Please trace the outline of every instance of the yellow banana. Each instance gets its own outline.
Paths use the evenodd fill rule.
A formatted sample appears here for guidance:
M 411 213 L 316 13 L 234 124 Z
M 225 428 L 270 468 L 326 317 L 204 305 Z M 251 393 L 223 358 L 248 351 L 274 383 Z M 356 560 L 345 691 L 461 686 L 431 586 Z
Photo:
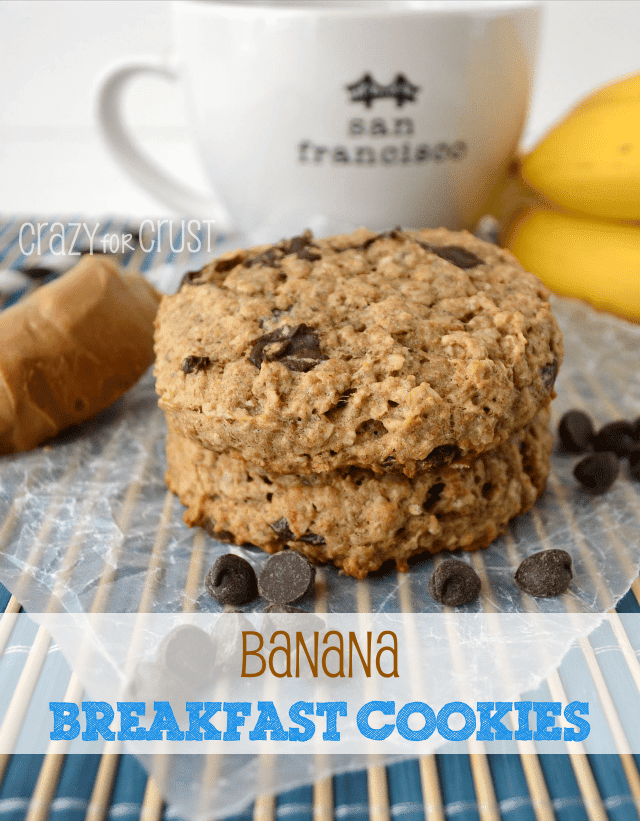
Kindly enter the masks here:
M 640 106 L 640 74 L 631 74 L 614 81 L 595 90 L 574 106 L 574 111 L 580 108 L 634 101 Z
M 598 90 L 575 107 L 521 162 L 521 173 L 525 182 L 554 204 L 567 209 L 602 218 L 633 220 L 640 219 L 640 75 L 634 75 Z
M 536 274 L 551 289 L 557 293 L 582 298 L 600 309 L 610 311 L 633 321 L 640 322 L 640 225 L 601 220 L 544 208 L 534 208 L 515 215 L 505 230 L 502 241 L 515 255 L 524 267 Z

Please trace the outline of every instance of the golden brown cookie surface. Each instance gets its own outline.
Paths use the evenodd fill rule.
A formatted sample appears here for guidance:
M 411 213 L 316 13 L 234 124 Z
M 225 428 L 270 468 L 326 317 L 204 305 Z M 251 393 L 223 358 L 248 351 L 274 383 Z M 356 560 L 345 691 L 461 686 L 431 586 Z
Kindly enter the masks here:
M 187 524 L 203 526 L 215 536 L 240 543 L 253 543 L 268 552 L 276 552 L 288 545 L 316 562 L 332 562 L 348 574 L 361 579 L 391 558 L 400 569 L 407 569 L 407 559 L 416 553 L 459 549 L 473 550 L 485 547 L 506 529 L 509 519 L 529 509 L 543 490 L 548 473 L 552 439 L 548 429 L 549 412 L 542 410 L 530 425 L 493 450 L 465 463 L 453 463 L 439 470 L 423 472 L 410 479 L 400 473 L 381 476 L 357 467 L 323 474 L 281 476 L 227 455 L 219 455 L 170 431 L 167 441 L 167 484 L 187 507 L 184 517 Z
M 278 244 L 225 254 L 188 279 L 177 294 L 163 299 L 156 325 L 156 375 L 160 404 L 174 430 L 218 453 L 226 452 L 276 473 L 313 473 L 360 465 L 380 473 L 401 470 L 408 476 L 492 448 L 529 423 L 553 394 L 553 382 L 562 358 L 561 335 L 550 310 L 547 291 L 537 278 L 523 270 L 512 255 L 467 233 L 441 229 L 417 232 L 395 230 L 381 236 L 360 228 L 356 233 L 315 240 L 307 235 Z

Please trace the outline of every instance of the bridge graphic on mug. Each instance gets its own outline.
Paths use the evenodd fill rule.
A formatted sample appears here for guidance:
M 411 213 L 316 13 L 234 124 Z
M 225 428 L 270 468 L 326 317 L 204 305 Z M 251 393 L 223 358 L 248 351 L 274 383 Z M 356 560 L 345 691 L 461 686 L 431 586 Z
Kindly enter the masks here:
M 420 87 L 413 84 L 402 73 L 398 73 L 389 85 L 379 84 L 368 71 L 356 82 L 345 87 L 351 93 L 351 102 L 363 102 L 366 108 L 371 108 L 374 99 L 382 99 L 386 98 L 395 99 L 397 107 L 402 107 L 405 102 L 416 102 L 416 94 L 420 91 Z

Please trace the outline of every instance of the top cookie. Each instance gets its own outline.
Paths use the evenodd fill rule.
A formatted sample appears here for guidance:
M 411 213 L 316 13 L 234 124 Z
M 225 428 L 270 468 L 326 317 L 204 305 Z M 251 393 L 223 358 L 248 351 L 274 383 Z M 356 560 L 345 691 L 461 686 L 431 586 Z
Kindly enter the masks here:
M 217 452 L 229 451 L 277 473 L 314 473 L 349 466 L 367 467 L 377 472 L 398 471 L 410 475 L 495 446 L 528 423 L 553 395 L 553 383 L 562 358 L 562 337 L 551 311 L 546 288 L 507 251 L 477 239 L 472 234 L 441 229 L 414 232 L 397 229 L 380 235 L 361 228 L 354 233 L 315 240 L 310 233 L 273 245 L 227 253 L 198 272 L 186 274 L 178 293 L 163 299 L 156 322 L 156 387 L 171 428 Z

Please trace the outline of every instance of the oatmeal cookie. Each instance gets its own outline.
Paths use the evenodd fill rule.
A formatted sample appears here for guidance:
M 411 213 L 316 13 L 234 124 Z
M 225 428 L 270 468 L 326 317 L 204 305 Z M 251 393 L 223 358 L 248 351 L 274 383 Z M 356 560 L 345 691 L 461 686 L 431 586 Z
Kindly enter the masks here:
M 485 547 L 506 529 L 509 519 L 528 510 L 542 491 L 548 474 L 552 441 L 548 428 L 548 411 L 544 410 L 524 429 L 496 448 L 471 460 L 458 461 L 440 469 L 423 471 L 410 479 L 400 472 L 381 476 L 362 468 L 346 468 L 323 474 L 279 475 L 225 454 L 217 454 L 170 430 L 167 441 L 167 484 L 187 508 L 183 518 L 187 524 L 205 527 L 213 536 L 239 544 L 251 543 L 272 554 L 289 545 L 315 562 L 331 562 L 355 578 L 363 578 L 391 558 L 400 570 L 408 569 L 407 559 L 417 553 L 459 549 L 473 550 Z
M 198 272 L 187 274 L 178 293 L 163 299 L 156 324 L 156 372 L 159 401 L 175 431 L 217 453 L 227 453 L 276 473 L 314 474 L 351 466 L 367 468 L 379 474 L 400 470 L 409 476 L 494 448 L 525 426 L 552 397 L 554 380 L 563 355 L 560 331 L 551 312 L 546 288 L 507 251 L 479 240 L 467 232 L 394 230 L 380 235 L 361 228 L 352 234 L 315 240 L 309 233 L 277 244 L 227 253 Z

